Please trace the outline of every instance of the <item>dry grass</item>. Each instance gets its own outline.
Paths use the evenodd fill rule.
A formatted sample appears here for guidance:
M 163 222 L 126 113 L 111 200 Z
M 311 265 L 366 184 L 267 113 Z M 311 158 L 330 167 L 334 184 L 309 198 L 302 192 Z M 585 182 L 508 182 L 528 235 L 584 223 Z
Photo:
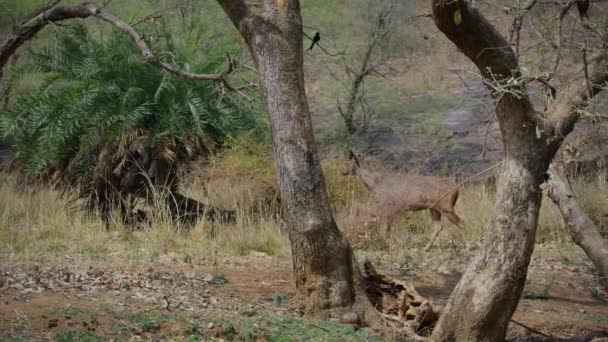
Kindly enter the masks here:
M 185 189 L 186 193 L 204 202 L 237 209 L 238 216 L 236 225 L 219 225 L 200 221 L 191 232 L 183 232 L 176 228 L 161 210 L 155 210 L 149 230 L 132 232 L 117 223 L 108 231 L 97 217 L 88 217 L 80 210 L 70 209 L 68 200 L 60 198 L 57 192 L 43 187 L 21 190 L 16 185 L 14 178 L 9 176 L 0 187 L 0 258 L 9 261 L 42 261 L 57 257 L 77 257 L 89 260 L 118 261 L 137 264 L 159 261 L 176 261 L 198 264 L 215 264 L 221 256 L 247 255 L 253 253 L 289 256 L 289 245 L 287 235 L 283 229 L 277 202 L 267 200 L 276 196 L 274 185 L 274 166 L 271 161 L 237 149 L 215 160 L 208 166 L 195 172 Z M 432 227 L 430 217 L 426 211 L 404 214 L 390 232 L 384 227 L 364 226 L 366 204 L 370 197 L 368 192 L 356 178 L 340 176 L 345 161 L 326 160 L 323 165 L 330 195 L 339 225 L 359 248 L 395 261 L 403 260 L 412 250 L 416 251 L 426 243 Z M 492 189 L 480 184 L 471 184 L 464 187 L 456 209 L 469 225 L 464 237 L 479 242 L 492 211 L 494 194 Z M 608 202 L 604 196 L 608 191 L 608 184 L 604 177 L 589 181 L 577 180 L 573 182 L 583 204 L 593 219 L 608 214 Z M 546 242 L 568 242 L 569 238 L 556 207 L 546 199 L 541 209 L 538 240 Z M 438 241 L 439 245 L 462 245 L 463 236 L 451 224 L 447 224 Z

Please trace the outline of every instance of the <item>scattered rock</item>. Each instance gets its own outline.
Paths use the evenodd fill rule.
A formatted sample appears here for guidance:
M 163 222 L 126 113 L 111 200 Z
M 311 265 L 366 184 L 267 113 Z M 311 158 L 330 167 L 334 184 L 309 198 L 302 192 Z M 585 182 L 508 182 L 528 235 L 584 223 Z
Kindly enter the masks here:
M 48 322 L 48 328 L 53 328 L 58 326 L 58 319 L 50 319 Z
M 341 316 L 340 323 L 347 324 L 355 324 L 353 325 L 359 324 L 360 320 L 359 321 L 359 316 L 354 312 L 348 312 Z

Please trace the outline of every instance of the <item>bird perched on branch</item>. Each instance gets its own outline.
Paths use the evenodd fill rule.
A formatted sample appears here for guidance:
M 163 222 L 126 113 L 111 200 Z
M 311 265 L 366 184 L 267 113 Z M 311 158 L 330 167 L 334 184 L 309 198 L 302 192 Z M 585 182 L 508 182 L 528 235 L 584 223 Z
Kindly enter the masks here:
M 312 40 L 312 44 L 311 45 L 306 51 L 311 51 L 313 49 L 314 45 L 318 43 L 320 40 L 321 39 L 319 31 L 318 33 L 317 31 Z

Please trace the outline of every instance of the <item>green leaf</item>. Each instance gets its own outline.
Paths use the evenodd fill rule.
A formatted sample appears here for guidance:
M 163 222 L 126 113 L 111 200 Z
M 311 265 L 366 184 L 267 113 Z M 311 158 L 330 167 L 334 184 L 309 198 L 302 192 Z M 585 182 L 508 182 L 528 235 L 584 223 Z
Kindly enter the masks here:
M 454 13 L 454 22 L 456 26 L 460 25 L 462 22 L 462 16 L 460 10 L 456 10 Z

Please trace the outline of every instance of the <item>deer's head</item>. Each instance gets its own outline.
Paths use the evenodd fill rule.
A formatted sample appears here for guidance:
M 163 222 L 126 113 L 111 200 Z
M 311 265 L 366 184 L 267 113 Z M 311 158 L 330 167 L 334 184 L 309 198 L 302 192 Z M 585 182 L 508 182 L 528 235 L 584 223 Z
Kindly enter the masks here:
M 357 174 L 357 170 L 361 167 L 360 161 L 358 156 L 351 150 L 350 152 L 349 150 L 349 162 L 346 167 L 342 172 L 343 177 L 344 176 L 349 176 L 349 175 L 353 176 Z

